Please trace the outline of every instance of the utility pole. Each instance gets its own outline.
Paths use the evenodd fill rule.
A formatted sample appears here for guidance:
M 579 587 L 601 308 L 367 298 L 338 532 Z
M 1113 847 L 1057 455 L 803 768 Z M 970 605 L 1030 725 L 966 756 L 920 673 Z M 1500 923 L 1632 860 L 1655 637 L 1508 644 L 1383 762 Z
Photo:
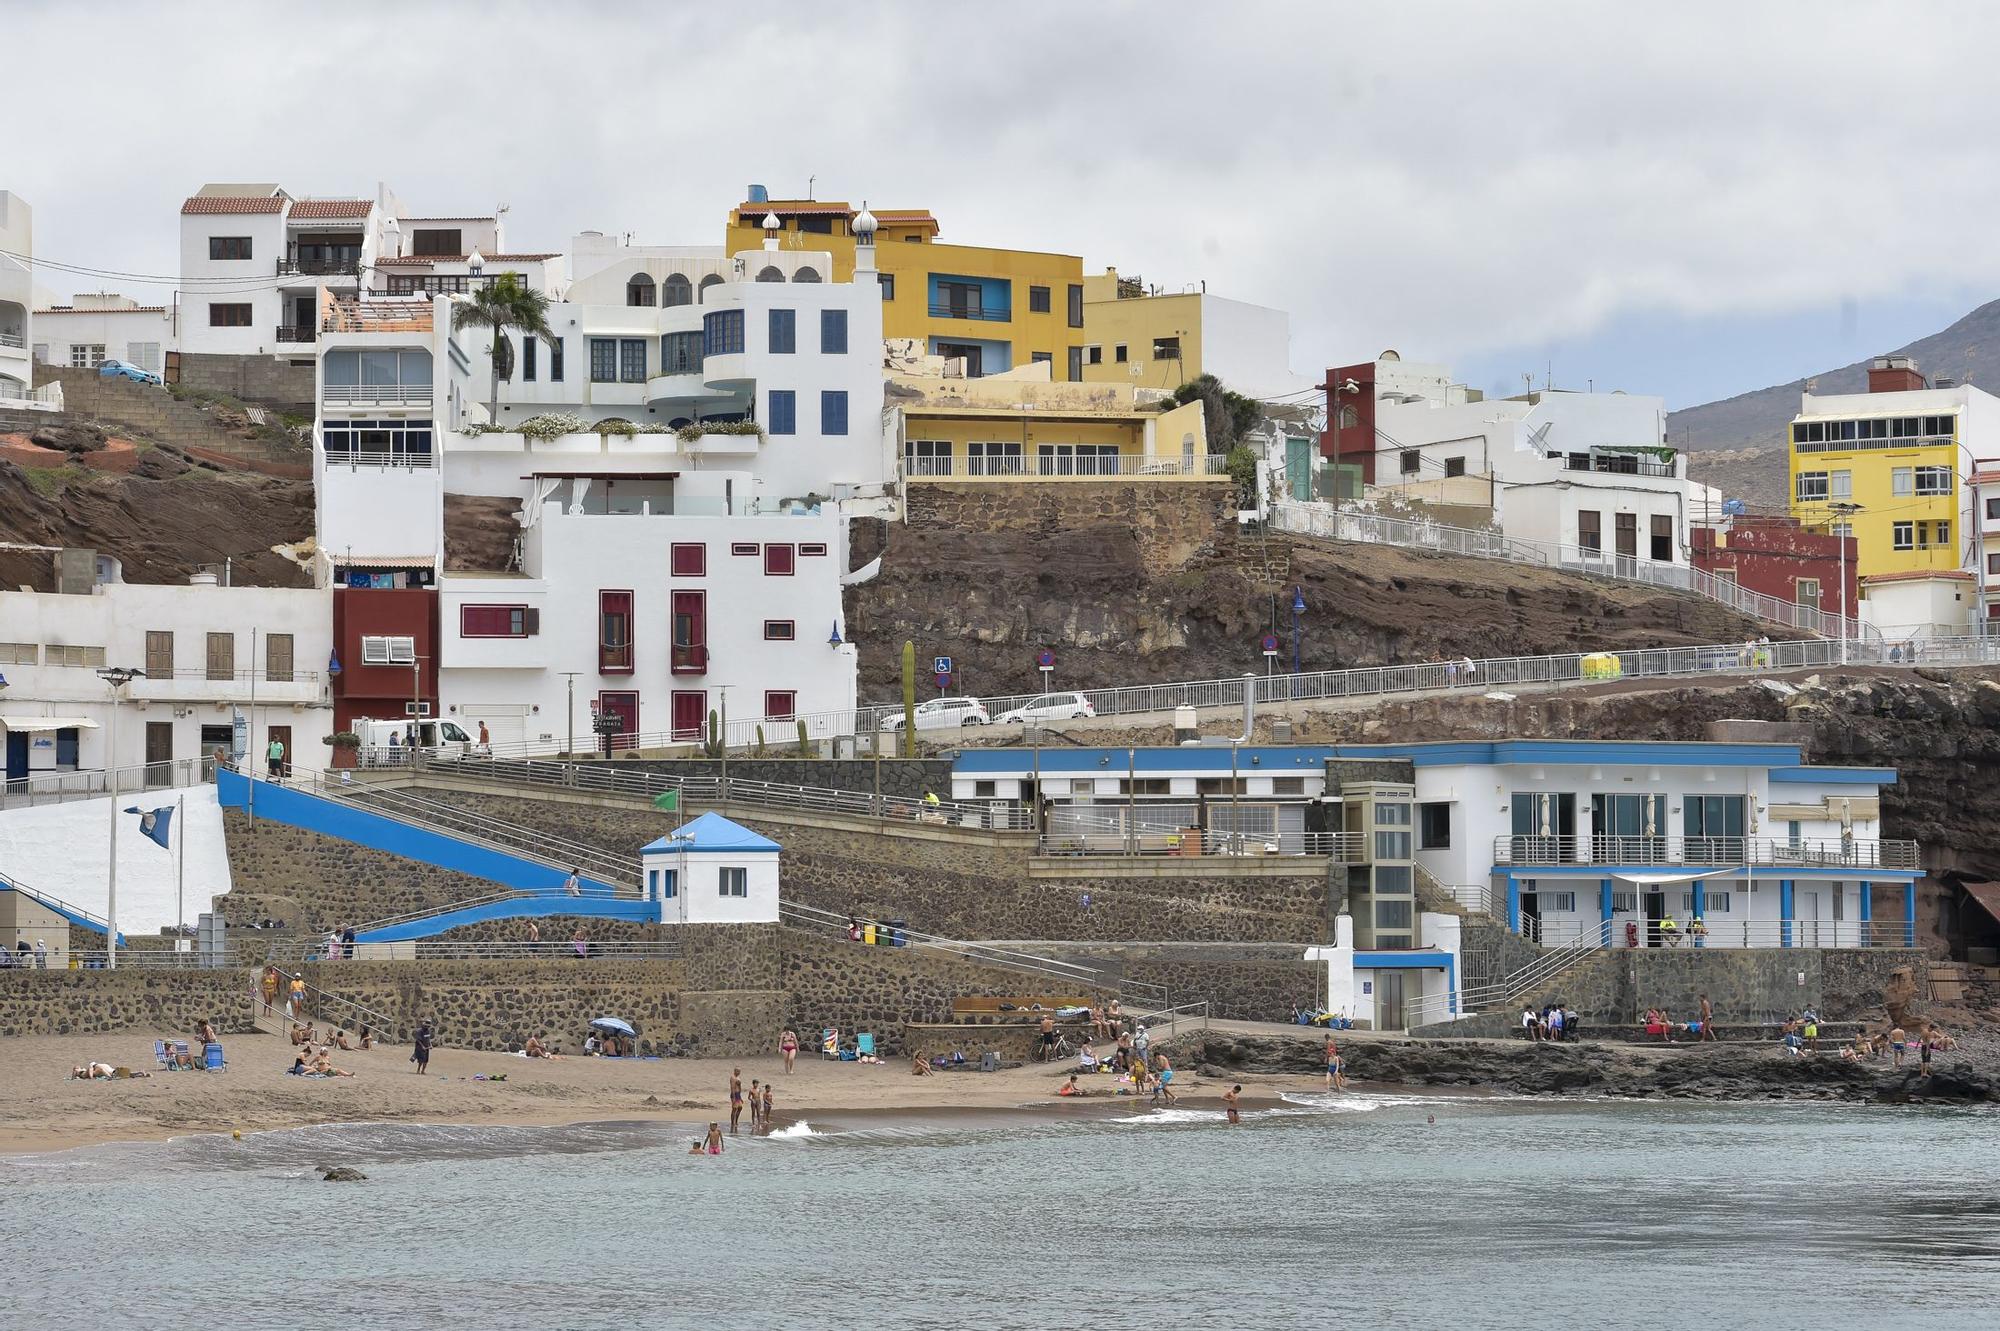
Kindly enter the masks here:
M 1864 509 L 1863 505 L 1848 501 L 1836 501 L 1828 503 L 1828 510 L 1841 520 L 1833 523 L 1838 545 L 1840 607 L 1839 662 L 1844 666 L 1848 660 L 1848 623 L 1851 613 L 1846 580 L 1846 545 L 1849 538 L 1844 532 L 1852 526 L 1846 520 Z

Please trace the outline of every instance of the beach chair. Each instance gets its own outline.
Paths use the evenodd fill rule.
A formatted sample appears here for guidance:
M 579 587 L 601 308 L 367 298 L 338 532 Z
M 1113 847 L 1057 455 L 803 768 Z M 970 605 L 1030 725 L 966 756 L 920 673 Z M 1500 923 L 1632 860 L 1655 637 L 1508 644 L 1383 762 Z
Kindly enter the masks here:
M 220 1043 L 212 1042 L 205 1045 L 203 1067 L 206 1071 L 217 1071 L 224 1070 L 225 1064 L 223 1048 Z
M 829 1027 L 823 1029 L 821 1047 L 822 1056 L 827 1058 L 838 1059 L 840 1055 L 839 1028 Z
M 185 1040 L 177 1040 L 171 1042 L 177 1068 L 186 1069 L 192 1065 L 189 1042 Z
M 857 1057 L 873 1057 L 877 1054 L 875 1038 L 872 1033 L 863 1032 L 856 1035 L 856 1051 Z
M 163 1040 L 155 1040 L 155 1056 L 156 1062 L 163 1071 L 173 1071 L 175 1066 L 167 1046 L 167 1042 Z

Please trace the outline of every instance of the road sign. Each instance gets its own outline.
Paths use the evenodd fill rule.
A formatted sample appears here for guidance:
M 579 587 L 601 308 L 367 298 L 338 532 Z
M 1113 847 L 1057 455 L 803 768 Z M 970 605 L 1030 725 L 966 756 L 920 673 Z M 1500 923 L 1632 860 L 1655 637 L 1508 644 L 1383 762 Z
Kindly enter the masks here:
M 1053 669 L 1055 662 L 1055 655 L 1051 650 L 1043 649 L 1038 655 L 1037 662 L 1038 668 L 1045 670 Z
M 949 687 L 951 680 L 951 675 L 949 671 L 938 671 L 935 675 L 935 681 L 938 688 L 943 690 Z
M 953 672 L 953 661 L 949 656 L 934 656 L 933 670 L 935 674 L 947 676 Z
M 1274 635 L 1266 633 L 1261 640 L 1262 650 L 1266 656 L 1274 656 L 1279 648 L 1279 639 Z

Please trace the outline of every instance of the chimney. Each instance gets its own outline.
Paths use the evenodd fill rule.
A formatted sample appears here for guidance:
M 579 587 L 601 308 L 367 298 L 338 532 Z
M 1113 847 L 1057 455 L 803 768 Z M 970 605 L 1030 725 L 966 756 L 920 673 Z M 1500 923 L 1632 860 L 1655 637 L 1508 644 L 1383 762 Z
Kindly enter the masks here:
M 1906 356 L 1886 356 L 1872 359 L 1868 376 L 1868 390 L 1870 394 L 1922 390 L 1927 386 L 1913 359 Z

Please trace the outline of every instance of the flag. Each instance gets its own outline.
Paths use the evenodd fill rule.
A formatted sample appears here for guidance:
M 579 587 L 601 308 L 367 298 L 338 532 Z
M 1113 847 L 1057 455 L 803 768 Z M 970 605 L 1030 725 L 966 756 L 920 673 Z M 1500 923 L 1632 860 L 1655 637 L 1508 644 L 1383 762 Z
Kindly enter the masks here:
M 656 810 L 672 813 L 677 811 L 680 793 L 678 789 L 670 789 L 656 796 L 652 804 Z
M 142 810 L 136 807 L 126 808 L 124 813 L 140 815 L 140 832 L 163 848 L 170 848 L 171 823 L 175 810 L 171 805 L 151 810 Z

